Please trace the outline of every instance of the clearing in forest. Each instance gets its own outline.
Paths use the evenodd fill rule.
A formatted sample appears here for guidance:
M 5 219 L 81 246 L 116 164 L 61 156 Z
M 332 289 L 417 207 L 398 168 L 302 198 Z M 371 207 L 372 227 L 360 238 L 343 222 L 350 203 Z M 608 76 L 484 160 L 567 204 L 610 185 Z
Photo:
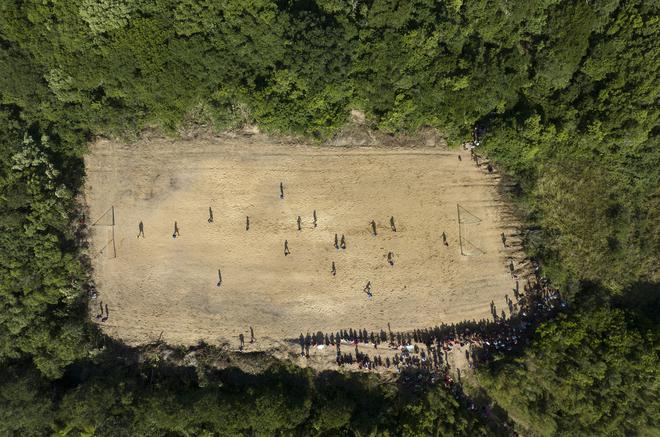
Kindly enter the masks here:
M 98 296 L 91 315 L 94 319 L 100 301 L 109 308 L 109 317 L 101 324 L 105 332 L 130 344 L 143 344 L 161 337 L 170 344 L 193 344 L 202 339 L 210 343 L 237 342 L 238 336 L 253 326 L 259 347 L 265 349 L 309 331 L 331 332 L 351 328 L 405 330 L 470 319 L 490 318 L 490 301 L 501 303 L 514 286 L 500 234 L 506 231 L 504 205 L 497 192 L 498 178 L 475 166 L 468 153 L 437 148 L 357 148 L 280 144 L 261 138 L 216 138 L 188 140 L 152 140 L 130 145 L 104 140 L 94 143 L 86 159 L 86 198 L 91 235 L 91 253 Z M 335 247 L 335 235 L 345 238 L 345 249 Z M 464 240 L 459 241 L 458 209 L 462 214 L 460 230 Z M 179 234 L 173 239 L 175 221 Z M 290 254 L 285 256 L 285 240 Z

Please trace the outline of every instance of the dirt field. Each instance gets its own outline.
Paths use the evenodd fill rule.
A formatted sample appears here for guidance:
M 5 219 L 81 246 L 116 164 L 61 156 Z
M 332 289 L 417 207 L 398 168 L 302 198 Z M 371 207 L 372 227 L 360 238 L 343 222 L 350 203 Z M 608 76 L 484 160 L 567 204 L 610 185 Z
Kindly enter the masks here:
M 95 318 L 99 302 L 91 309 L 91 316 L 109 334 L 131 344 L 141 344 L 161 337 L 170 344 L 193 344 L 202 339 L 213 344 L 228 342 L 237 346 L 239 333 L 246 333 L 252 325 L 258 340 L 251 348 L 267 348 L 308 331 L 335 331 L 341 328 L 386 329 L 403 330 L 462 320 L 488 318 L 491 299 L 501 307 L 513 284 L 499 234 L 507 227 L 502 221 L 502 202 L 497 198 L 496 179 L 475 166 L 468 154 L 436 148 L 395 149 L 375 148 L 347 148 L 275 144 L 264 139 L 226 138 L 184 141 L 154 140 L 128 145 L 103 140 L 93 144 L 86 160 L 87 181 L 85 194 L 92 232 L 92 256 L 99 301 L 108 305 L 110 315 L 104 323 Z M 482 221 L 466 228 L 472 256 L 460 255 L 456 204 Z M 345 235 L 347 248 L 339 251 L 334 246 L 334 234 Z M 372 299 L 363 290 L 369 280 L 372 286 Z M 144 237 L 137 238 L 139 222 L 144 223 Z M 372 235 L 370 221 L 377 223 L 377 236 Z M 388 264 L 387 253 L 394 253 L 394 266 Z M 181 235 L 172 238 L 175 220 Z M 208 223 L 209 207 L 213 210 L 214 222 Z M 395 221 L 396 233 L 389 228 L 392 215 Z M 313 226 L 312 211 L 317 212 L 317 227 Z M 285 239 L 292 253 L 284 256 Z M 302 230 L 297 230 L 297 216 L 301 216 Z M 336 264 L 336 277 L 331 274 L 331 262 Z M 442 242 L 442 232 L 447 234 L 448 247 Z M 284 199 L 280 199 L 280 181 L 284 187 Z M 218 287 L 218 268 L 222 274 L 222 285 Z M 246 216 L 250 216 L 250 228 L 246 231 Z M 110 226 L 113 206 L 115 227 Z

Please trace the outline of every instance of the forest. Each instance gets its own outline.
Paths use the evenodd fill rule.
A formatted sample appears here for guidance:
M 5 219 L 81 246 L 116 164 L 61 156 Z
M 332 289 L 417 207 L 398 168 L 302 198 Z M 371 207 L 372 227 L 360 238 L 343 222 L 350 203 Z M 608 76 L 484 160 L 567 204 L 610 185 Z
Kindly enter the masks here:
M 660 21 L 657 2 L 645 0 L 274 0 L 7 0 L 0 3 L 0 361 L 0 435 L 490 435 L 502 432 L 439 386 L 413 391 L 402 385 L 385 385 L 372 376 L 313 372 L 283 365 L 256 377 L 239 371 L 169 367 L 156 361 L 136 365 L 130 349 L 102 342 L 86 314 L 90 276 L 84 237 L 77 231 L 87 143 L 98 136 L 132 140 L 148 129 L 175 137 L 192 126 L 212 126 L 217 132 L 253 123 L 268 134 L 300 135 L 321 143 L 340 132 L 353 108 L 364 112 L 372 128 L 394 136 L 434 127 L 453 148 L 470 139 L 476 126 L 483 133 L 480 150 L 517 185 L 513 201 L 525 224 L 525 247 L 569 303 L 564 312 L 538 326 L 524 352 L 501 355 L 476 375 L 481 391 L 522 435 L 658 435 L 660 427 L 660 381 L 658 377 L 660 204 L 659 88 Z

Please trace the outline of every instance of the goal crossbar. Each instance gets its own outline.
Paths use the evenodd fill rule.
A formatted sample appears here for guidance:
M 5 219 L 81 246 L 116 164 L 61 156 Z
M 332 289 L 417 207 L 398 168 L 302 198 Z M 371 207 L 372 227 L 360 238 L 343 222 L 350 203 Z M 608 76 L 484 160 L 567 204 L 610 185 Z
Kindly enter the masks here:
M 102 254 L 107 247 L 112 243 L 113 254 L 113 258 L 117 257 L 116 247 L 115 240 L 115 209 L 113 205 L 104 212 L 97 220 L 93 222 L 91 226 L 98 226 L 111 227 L 111 237 L 106 243 L 103 247 L 98 253 Z M 104 218 L 106 222 L 108 221 L 111 223 L 103 223 Z
M 482 222 L 481 218 L 476 215 L 457 203 L 457 214 L 459 233 L 459 242 L 461 255 L 466 256 L 471 255 L 471 249 L 469 252 L 468 248 L 472 248 L 477 252 L 484 255 L 486 252 L 471 241 L 469 237 L 465 233 L 463 227 L 465 225 L 477 225 Z

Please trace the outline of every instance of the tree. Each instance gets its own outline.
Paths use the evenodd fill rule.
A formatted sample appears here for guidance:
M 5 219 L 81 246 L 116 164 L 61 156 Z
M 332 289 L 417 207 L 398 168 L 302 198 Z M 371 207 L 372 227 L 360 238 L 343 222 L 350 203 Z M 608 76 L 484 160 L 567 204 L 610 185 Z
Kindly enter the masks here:
M 4 176 L 0 180 L 0 192 L 4 200 L 0 218 L 0 303 L 3 307 L 0 319 L 0 358 L 16 358 L 24 354 L 32 356 L 36 365 L 49 376 L 59 376 L 65 366 L 85 354 L 84 324 L 80 318 L 81 311 L 80 304 L 83 295 L 82 282 L 85 277 L 82 266 L 73 253 L 63 252 L 63 246 L 75 238 L 69 227 L 74 201 L 71 193 L 64 184 L 59 171 L 51 162 L 45 151 L 48 139 L 42 138 L 39 144 L 27 135 L 19 147 L 8 146 L 12 154 L 10 160 L 4 164 Z
M 491 373 L 481 374 L 479 379 L 498 403 L 528 432 L 540 435 L 590 434 L 607 435 L 642 433 L 657 427 L 660 420 L 658 398 L 660 387 L 657 376 L 658 362 L 653 348 L 654 336 L 650 333 L 641 333 L 626 325 L 624 314 L 620 309 L 600 308 L 593 310 L 584 310 L 569 316 L 561 315 L 558 320 L 545 323 L 538 330 L 531 349 L 518 359 L 503 359 Z

